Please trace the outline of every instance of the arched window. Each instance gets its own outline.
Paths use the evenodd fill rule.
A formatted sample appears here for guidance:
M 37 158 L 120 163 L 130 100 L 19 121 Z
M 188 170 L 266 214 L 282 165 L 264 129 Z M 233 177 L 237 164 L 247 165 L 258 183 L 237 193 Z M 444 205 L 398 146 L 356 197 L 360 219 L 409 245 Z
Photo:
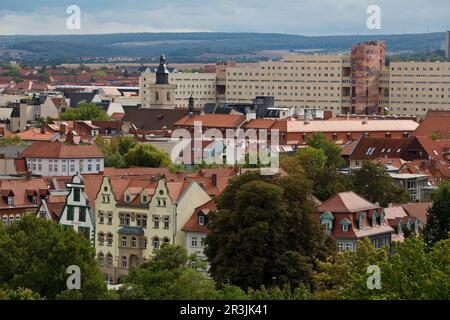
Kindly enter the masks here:
M 110 245 L 110 247 L 113 243 L 113 235 L 110 233 L 108 233 L 108 245 Z
M 126 268 L 127 266 L 127 258 L 126 256 L 122 256 L 121 260 L 121 264 L 122 268 Z
M 132 248 L 136 248 L 137 238 L 136 237 L 132 237 L 131 242 L 131 246 Z
M 128 237 L 124 236 L 122 238 L 122 247 L 126 247 L 127 245 L 127 238 Z
M 113 265 L 113 258 L 111 254 L 109 253 L 108 252 L 106 260 L 107 264 L 108 267 L 112 267 Z
M 16 214 L 15 216 L 15 220 L 18 221 L 21 219 L 21 215 L 20 214 Z
M 9 221 L 8 216 L 4 215 L 2 218 L 3 223 L 4 225 L 8 225 L 9 223 Z
M 98 236 L 99 245 L 104 245 L 104 243 L 105 237 L 103 232 L 100 232 Z
M 170 239 L 168 237 L 164 237 L 163 243 L 164 241 L 165 245 L 167 242 L 167 244 L 170 243 Z
M 100 266 L 103 266 L 105 261 L 104 260 L 104 255 L 101 251 L 98 255 L 98 261 Z
M 160 241 L 158 237 L 154 237 L 153 240 L 153 247 L 154 249 L 158 249 L 160 246 Z

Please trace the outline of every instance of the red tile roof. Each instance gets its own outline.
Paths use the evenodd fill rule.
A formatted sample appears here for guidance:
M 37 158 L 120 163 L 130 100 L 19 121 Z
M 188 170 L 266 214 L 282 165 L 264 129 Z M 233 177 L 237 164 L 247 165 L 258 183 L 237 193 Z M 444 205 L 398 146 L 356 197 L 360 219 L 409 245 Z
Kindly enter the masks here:
M 100 149 L 95 145 L 67 145 L 61 142 L 56 141 L 52 142 L 36 141 L 21 153 L 22 157 L 29 158 L 103 158 L 104 156 Z
M 434 134 L 438 135 L 439 139 L 450 139 L 450 111 L 428 111 L 428 112 L 424 120 L 420 124 L 414 132 L 413 135 L 417 136 L 421 136 L 430 137 Z
M 201 225 L 200 225 L 198 220 L 199 213 L 203 213 L 206 216 L 212 211 L 218 210 L 214 199 L 211 199 L 211 200 L 200 206 L 196 208 L 190 218 L 187 222 L 182 229 L 182 231 L 205 233 L 208 233 L 207 220 L 206 218 L 205 220 L 205 224 Z
M 319 212 L 327 212 L 327 211 L 335 213 L 351 213 L 373 209 L 381 208 L 379 207 L 381 206 L 373 204 L 351 191 L 349 192 L 345 192 L 339 193 L 322 203 L 319 207 Z
M 2 196 L 0 199 L 0 209 L 7 209 L 9 208 L 6 197 L 12 192 L 14 196 L 14 207 L 19 208 L 27 208 L 36 207 L 33 203 L 30 195 L 30 191 L 36 192 L 36 194 L 40 195 L 44 189 L 47 194 L 49 186 L 46 180 L 41 178 L 33 178 L 31 179 L 20 179 L 0 180 L 0 190 L 2 190 Z

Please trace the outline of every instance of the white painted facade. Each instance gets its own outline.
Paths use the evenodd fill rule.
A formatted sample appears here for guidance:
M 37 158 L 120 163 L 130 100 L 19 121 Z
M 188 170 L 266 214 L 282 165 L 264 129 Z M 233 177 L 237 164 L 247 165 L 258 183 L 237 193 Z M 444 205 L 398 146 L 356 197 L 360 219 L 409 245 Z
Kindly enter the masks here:
M 33 173 L 31 174 L 46 176 L 72 176 L 77 173 L 88 174 L 96 174 L 104 171 L 104 158 L 82 158 L 62 159 L 56 158 L 52 159 L 46 158 L 26 158 L 27 168 Z
M 94 246 L 95 242 L 95 224 L 94 215 L 90 206 L 87 195 L 84 190 L 84 182 L 81 175 L 77 174 L 72 177 L 71 183 L 67 184 L 69 191 L 69 193 L 66 199 L 66 203 L 62 211 L 59 223 L 65 227 L 69 228 L 73 228 L 76 232 L 84 234 L 89 239 Z

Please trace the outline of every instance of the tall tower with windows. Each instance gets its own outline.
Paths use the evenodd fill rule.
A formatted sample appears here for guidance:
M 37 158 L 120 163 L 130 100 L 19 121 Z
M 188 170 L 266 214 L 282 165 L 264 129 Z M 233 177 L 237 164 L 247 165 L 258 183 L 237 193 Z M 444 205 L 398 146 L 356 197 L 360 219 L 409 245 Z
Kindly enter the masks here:
M 146 97 L 149 101 L 149 105 L 144 106 L 147 107 L 157 109 L 174 109 L 175 104 L 174 97 L 176 87 L 177 86 L 169 83 L 169 76 L 170 72 L 167 68 L 164 55 L 161 53 L 160 59 L 160 63 L 156 71 L 156 80 L 154 84 L 149 85 L 146 91 Z

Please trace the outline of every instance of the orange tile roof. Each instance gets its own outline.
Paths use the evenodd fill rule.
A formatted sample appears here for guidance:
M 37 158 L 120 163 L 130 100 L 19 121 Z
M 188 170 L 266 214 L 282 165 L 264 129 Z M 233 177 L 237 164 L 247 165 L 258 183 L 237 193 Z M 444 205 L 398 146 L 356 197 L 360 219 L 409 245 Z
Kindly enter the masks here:
M 14 194 L 14 207 L 19 208 L 25 208 L 34 207 L 34 206 L 29 195 L 31 190 L 35 192 L 38 196 L 43 192 L 47 193 L 49 189 L 49 186 L 46 180 L 42 178 L 32 178 L 30 179 L 20 179 L 0 180 L 0 190 L 2 190 L 2 196 L 6 196 L 10 193 Z M 0 197 L 0 209 L 8 209 L 9 207 L 7 201 L 4 197 Z
M 423 136 L 430 137 L 434 134 L 438 135 L 440 139 L 450 139 L 450 111 L 428 111 L 424 120 L 420 124 L 414 132 L 413 135 L 418 136 Z
M 206 215 L 206 216 L 212 211 L 218 210 L 214 199 L 210 200 L 204 204 L 196 208 L 190 218 L 187 222 L 182 229 L 182 231 L 208 233 L 208 231 L 207 220 L 206 220 L 204 225 L 199 225 L 198 220 L 198 213 L 202 212 L 202 213 Z
M 51 141 L 56 137 L 56 133 L 50 132 L 41 133 L 41 130 L 38 128 L 30 128 L 30 129 L 14 134 L 16 136 L 20 137 L 22 140 L 27 141 Z

